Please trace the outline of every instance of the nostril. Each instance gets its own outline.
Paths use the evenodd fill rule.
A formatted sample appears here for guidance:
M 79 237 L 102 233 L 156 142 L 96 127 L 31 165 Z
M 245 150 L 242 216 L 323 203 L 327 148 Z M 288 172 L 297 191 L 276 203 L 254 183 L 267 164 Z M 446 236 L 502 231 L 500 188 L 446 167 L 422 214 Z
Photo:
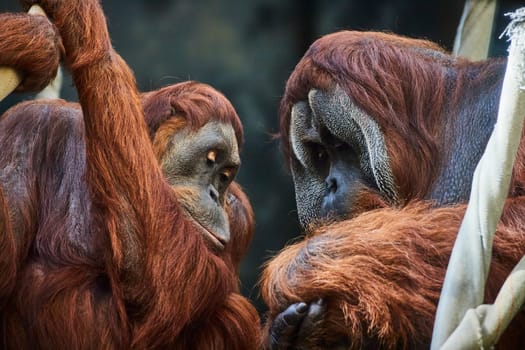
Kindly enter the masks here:
M 325 182 L 326 184 L 326 188 L 329 193 L 334 193 L 337 191 L 338 187 L 337 180 L 334 178 L 336 177 L 328 177 Z
M 209 189 L 209 194 L 213 201 L 217 203 L 219 202 L 219 194 L 217 190 L 212 186 L 210 186 Z

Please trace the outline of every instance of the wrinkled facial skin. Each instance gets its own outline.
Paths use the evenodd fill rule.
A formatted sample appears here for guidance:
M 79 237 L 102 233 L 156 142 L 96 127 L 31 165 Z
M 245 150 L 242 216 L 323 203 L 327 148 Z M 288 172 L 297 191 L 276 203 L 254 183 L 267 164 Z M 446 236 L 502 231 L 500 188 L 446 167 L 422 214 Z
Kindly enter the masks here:
M 332 91 L 327 92 L 311 89 L 307 101 L 301 101 L 295 104 L 292 109 L 290 137 L 293 151 L 295 157 L 292 161 L 291 168 L 295 188 L 296 200 L 300 222 L 304 227 L 316 220 L 329 218 L 344 219 L 351 213 L 353 202 L 358 192 L 363 186 L 381 193 L 388 201 L 397 202 L 397 191 L 390 169 L 388 156 L 383 136 L 376 122 L 357 107 L 341 88 L 337 87 Z
M 228 219 L 225 208 L 228 187 L 234 179 L 240 165 L 239 151 L 234 131 L 231 125 L 212 121 L 195 132 L 186 128 L 174 134 L 169 141 L 166 152 L 161 159 L 161 167 L 168 182 L 176 192 L 180 203 L 187 213 L 191 217 L 201 226 L 202 232 L 215 248 L 222 250 L 230 238 L 230 231 Z

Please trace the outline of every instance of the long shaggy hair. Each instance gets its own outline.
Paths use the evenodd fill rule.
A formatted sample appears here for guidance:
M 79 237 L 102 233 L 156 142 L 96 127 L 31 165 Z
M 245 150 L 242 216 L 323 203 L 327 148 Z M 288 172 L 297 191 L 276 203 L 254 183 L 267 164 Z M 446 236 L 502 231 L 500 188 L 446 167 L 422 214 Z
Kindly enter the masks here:
M 260 326 L 257 311 L 239 292 L 237 268 L 253 232 L 253 212 L 245 195 L 236 184 L 227 193 L 226 209 L 231 229 L 230 247 L 218 252 L 211 249 L 201 234 L 197 225 L 182 209 L 177 195 L 165 180 L 157 160 L 161 149 L 151 146 L 155 133 L 169 117 L 184 117 L 184 125 L 197 129 L 212 119 L 233 125 L 238 142 L 242 142 L 242 128 L 235 110 L 223 95 L 206 85 L 192 82 L 165 88 L 149 94 L 141 102 L 132 71 L 112 48 L 103 13 L 98 0 L 56 2 L 50 1 L 40 3 L 58 29 L 64 43 L 66 64 L 71 71 L 81 105 L 55 101 L 26 102 L 13 107 L 0 119 L 0 221 L 0 247 L 2 251 L 0 281 L 0 347 L 10 349 L 130 349 L 257 349 L 260 341 Z
M 471 127 L 461 136 L 469 142 L 485 142 L 474 131 L 481 130 L 489 136 L 495 118 L 506 61 L 502 59 L 474 62 L 448 55 L 434 43 L 384 33 L 343 31 L 325 36 L 313 43 L 290 76 L 280 107 L 280 135 L 287 162 L 294 160 L 290 142 L 290 122 L 292 106 L 299 101 L 306 101 L 311 89 L 331 90 L 338 84 L 368 116 L 378 123 L 386 143 L 391 169 L 402 200 L 395 208 L 387 204 L 376 191 L 365 188 L 355 195 L 357 217 L 310 227 L 304 239 L 285 248 L 267 264 L 262 276 L 261 293 L 269 308 L 267 333 L 273 319 L 291 304 L 299 302 L 311 303 L 323 298 L 327 309 L 322 325 L 313 330 L 306 339 L 297 339 L 302 349 L 321 349 L 341 339 L 347 339 L 352 349 L 420 349 L 429 347 L 436 308 L 451 251 L 467 204 L 457 203 L 439 208 L 427 199 L 442 169 L 475 147 L 454 150 L 451 145 L 457 134 L 456 129 Z M 486 289 L 486 302 L 491 302 L 510 271 L 525 253 L 525 196 L 525 143 L 521 142 L 513 171 L 509 193 L 494 241 L 493 259 Z M 522 334 L 525 322 L 522 311 L 499 341 L 500 349 L 521 348 L 525 346 Z
M 365 32 L 343 31 L 324 36 L 312 44 L 295 68 L 287 82 L 285 92 L 280 105 L 280 135 L 285 157 L 289 161 L 292 157 L 289 131 L 292 106 L 299 101 L 307 99 L 308 92 L 312 89 L 330 90 L 336 84 L 342 87 L 359 107 L 378 122 L 384 135 L 391 159 L 390 165 L 401 195 L 407 202 L 414 198 L 421 198 L 428 192 L 436 177 L 444 155 L 443 151 L 447 146 L 446 130 L 447 118 L 456 118 L 465 103 L 474 108 L 470 95 L 478 92 L 482 89 L 499 91 L 500 82 L 497 78 L 504 73 L 504 61 L 498 60 L 475 63 L 447 55 L 442 48 L 431 42 L 378 32 Z M 410 160 L 404 155 L 410 155 Z
M 303 241 L 288 246 L 267 264 L 262 277 L 261 292 L 263 298 L 270 307 L 269 320 L 273 318 L 290 304 L 302 301 L 312 302 L 322 298 L 327 306 L 326 323 L 314 330 L 309 345 L 303 348 L 319 349 L 326 339 L 351 339 L 351 349 L 368 348 L 397 349 L 417 349 L 429 347 L 436 309 L 448 261 L 464 212 L 465 206 L 434 208 L 420 202 L 401 209 L 385 208 L 364 213 L 353 219 L 319 227 L 309 232 Z M 521 210 L 516 211 L 515 203 L 504 211 L 504 221 L 499 226 L 495 237 L 492 263 L 486 289 L 486 303 L 493 302 L 501 285 L 516 263 L 525 253 L 525 227 L 522 223 L 515 228 L 508 223 L 509 219 L 525 216 L 523 199 L 520 199 Z M 525 317 L 523 311 L 513 322 L 499 342 L 498 347 L 502 349 L 520 348 L 519 344 L 524 345 L 522 334 Z

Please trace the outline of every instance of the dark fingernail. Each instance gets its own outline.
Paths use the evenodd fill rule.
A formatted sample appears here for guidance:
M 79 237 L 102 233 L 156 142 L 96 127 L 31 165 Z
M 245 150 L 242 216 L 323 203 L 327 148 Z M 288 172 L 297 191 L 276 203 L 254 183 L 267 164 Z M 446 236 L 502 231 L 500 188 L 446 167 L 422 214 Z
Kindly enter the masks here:
M 298 304 L 296 308 L 296 312 L 301 313 L 305 313 L 307 311 L 308 307 L 308 305 L 306 303 L 302 302 Z

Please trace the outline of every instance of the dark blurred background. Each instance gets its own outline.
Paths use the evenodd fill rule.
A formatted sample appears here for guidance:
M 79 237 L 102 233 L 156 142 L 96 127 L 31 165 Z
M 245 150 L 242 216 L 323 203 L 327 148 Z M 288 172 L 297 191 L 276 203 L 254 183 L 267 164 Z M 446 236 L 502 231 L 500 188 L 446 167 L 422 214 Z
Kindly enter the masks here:
M 409 36 L 433 40 L 450 50 L 463 7 L 463 1 L 453 0 L 414 1 L 410 0 L 334 0 L 330 1 L 306 0 L 102 0 L 107 17 L 113 44 L 134 71 L 140 90 L 146 91 L 189 79 L 205 82 L 223 92 L 232 102 L 244 123 L 246 142 L 242 150 L 242 166 L 238 178 L 251 199 L 257 218 L 256 233 L 250 250 L 241 268 L 242 291 L 263 311 L 256 283 L 264 262 L 300 233 L 296 216 L 292 181 L 284 164 L 279 145 L 272 137 L 277 131 L 277 109 L 287 78 L 300 58 L 311 43 L 321 35 L 344 29 L 389 31 Z M 0 115 L 10 106 L 24 99 L 32 98 L 32 95 L 13 95 L 0 103 Z M 76 94 L 67 75 L 60 95 L 65 99 L 76 100 Z M 1 0 L 0 11 L 21 11 L 17 0 Z M 495 31 L 497 37 L 506 22 L 500 15 L 514 5 L 504 3 L 499 10 L 498 25 Z M 500 41 L 493 47 L 492 54 L 500 55 L 505 53 L 505 43 Z

